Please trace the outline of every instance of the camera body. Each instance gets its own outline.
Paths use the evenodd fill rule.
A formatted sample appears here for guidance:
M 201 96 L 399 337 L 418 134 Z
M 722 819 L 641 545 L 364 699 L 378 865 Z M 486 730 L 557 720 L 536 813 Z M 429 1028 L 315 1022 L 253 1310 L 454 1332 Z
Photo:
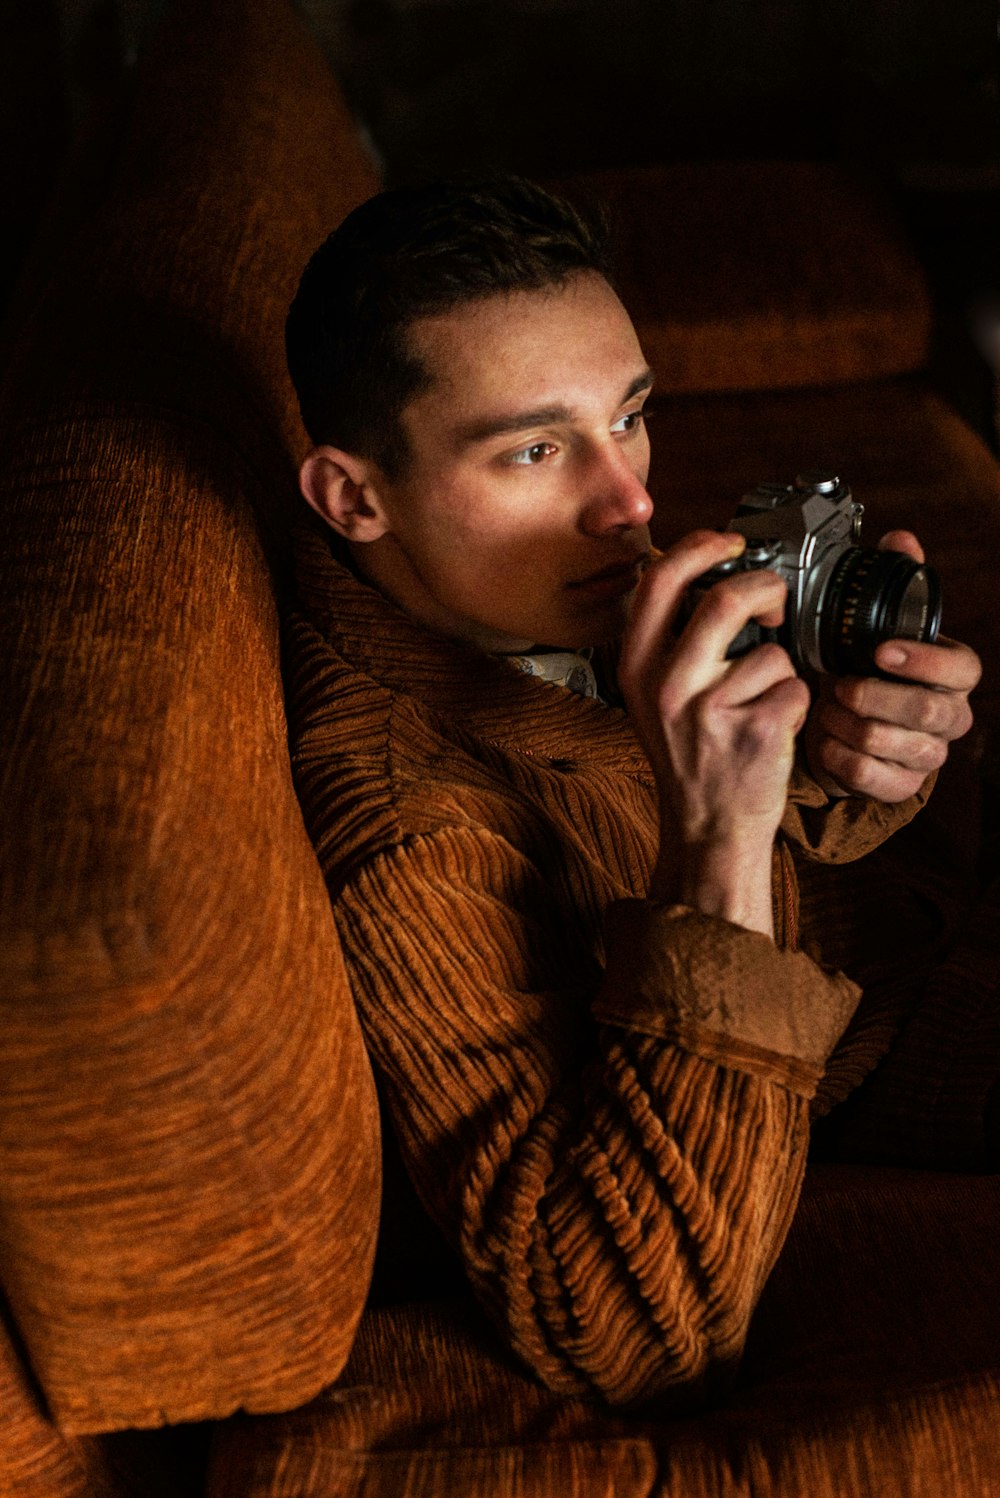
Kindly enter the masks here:
M 688 617 L 705 591 L 727 576 L 760 568 L 776 572 L 789 587 L 785 619 L 779 629 L 769 629 L 751 620 L 730 645 L 728 657 L 740 656 L 765 641 L 775 641 L 787 649 L 797 669 L 839 675 L 887 675 L 874 665 L 873 651 L 885 639 L 902 638 L 934 642 L 940 626 L 940 585 L 934 570 L 900 553 L 863 548 L 859 543 L 863 506 L 853 499 L 850 489 L 835 473 L 814 471 L 798 474 L 793 484 L 762 483 L 744 495 L 728 528 L 747 537 L 746 551 L 737 558 L 713 569 L 692 583 L 684 616 Z

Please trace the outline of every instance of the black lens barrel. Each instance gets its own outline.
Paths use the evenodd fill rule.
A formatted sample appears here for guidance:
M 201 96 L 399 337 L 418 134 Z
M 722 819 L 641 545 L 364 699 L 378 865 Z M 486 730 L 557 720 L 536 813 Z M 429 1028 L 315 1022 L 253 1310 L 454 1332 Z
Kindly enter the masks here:
M 935 642 L 941 625 L 941 585 L 935 570 L 898 552 L 849 547 L 837 558 L 820 605 L 820 648 L 824 669 L 836 675 L 885 675 L 874 664 L 874 651 L 881 642 L 895 638 Z

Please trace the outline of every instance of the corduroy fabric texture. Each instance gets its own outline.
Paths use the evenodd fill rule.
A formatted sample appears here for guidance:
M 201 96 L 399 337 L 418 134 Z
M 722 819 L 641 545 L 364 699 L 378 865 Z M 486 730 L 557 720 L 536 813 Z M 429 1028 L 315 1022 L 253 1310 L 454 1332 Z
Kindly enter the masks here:
M 283 1418 L 238 1419 L 219 1432 L 209 1489 L 211 1498 L 457 1498 L 754 1498 L 978 1498 L 991 1492 L 1000 1466 L 1000 1300 L 995 1294 L 999 1179 L 940 1177 L 923 1173 L 826 1166 L 810 1172 L 784 1249 L 761 1300 L 742 1369 L 728 1398 L 706 1413 L 620 1417 L 597 1411 L 585 1401 L 557 1397 L 516 1372 L 463 1299 L 368 1312 L 349 1364 L 336 1388 L 307 1408 Z
M 426 632 L 337 562 L 321 525 L 299 528 L 296 571 L 305 617 L 291 622 L 286 645 L 293 761 L 310 831 L 324 867 L 362 1020 L 408 1168 L 424 1205 L 453 1247 L 508 1345 L 550 1386 L 626 1404 L 668 1389 L 703 1392 L 730 1376 L 755 1304 L 793 1211 L 808 1141 L 808 1100 L 855 1007 L 857 989 L 797 951 L 721 921 L 644 899 L 658 841 L 658 809 L 649 767 L 624 712 L 524 675 L 501 662 Z M 850 850 L 841 825 L 848 804 L 827 805 L 835 856 L 860 856 L 916 811 L 920 799 L 853 818 Z M 792 788 L 795 803 L 827 801 L 801 774 Z M 783 860 L 776 861 L 778 907 L 785 903 Z M 798 804 L 785 825 L 801 836 Z M 807 857 L 824 858 L 822 837 Z
M 570 197 L 595 199 L 609 208 L 615 230 L 620 290 L 662 394 L 790 389 L 890 377 L 922 368 L 928 350 L 930 307 L 920 267 L 879 197 L 841 167 L 830 163 L 737 161 L 605 170 L 555 182 Z
M 66 258 L 22 340 L 6 389 L 2 678 L 5 829 L 0 878 L 4 952 L 0 1103 L 0 1274 L 30 1373 L 63 1432 L 89 1432 L 292 1406 L 316 1393 L 342 1367 L 366 1293 L 378 1211 L 378 1112 L 327 901 L 291 783 L 280 683 L 274 590 L 254 515 L 296 502 L 292 458 L 304 445 L 281 355 L 281 323 L 301 265 L 327 230 L 375 184 L 331 78 L 292 9 L 279 0 L 180 4 L 160 41 L 160 62 L 138 85 L 136 127 L 114 193 Z
M 16 1335 L 0 1345 L 0 1489 L 19 1498 L 107 1498 L 160 1491 L 156 1469 L 129 1482 L 104 1445 L 74 1433 L 248 1408 L 274 1411 L 307 1399 L 342 1366 L 365 1290 L 378 1191 L 373 1102 L 322 888 L 289 788 L 271 592 L 253 511 L 263 514 L 269 553 L 295 495 L 289 459 L 304 443 L 281 358 L 280 317 L 308 252 L 375 183 L 326 70 L 281 0 L 185 2 L 141 86 L 136 131 L 111 199 L 70 251 L 8 378 L 4 460 L 13 475 L 2 544 L 20 581 L 5 590 L 3 691 L 9 714 L 2 883 L 6 971 L 0 1093 L 0 1271 Z M 616 1493 L 791 1495 L 819 1492 L 981 1495 L 1000 1464 L 997 1448 L 996 1202 L 992 1184 L 849 1171 L 812 1208 L 808 1194 L 757 1313 L 745 1368 L 763 1370 L 753 1399 L 655 1437 L 532 1383 L 501 1358 L 469 1308 L 389 1311 L 368 1318 L 343 1385 L 304 1413 L 225 1426 L 213 1480 L 225 1494 Z M 990 531 L 996 474 L 959 426 L 908 389 L 871 389 L 793 404 L 767 398 L 661 412 L 657 452 L 670 461 L 674 499 L 716 488 L 719 520 L 773 452 L 780 471 L 850 455 L 904 509 L 929 488 L 969 588 L 997 549 Z M 980 548 L 946 523 L 949 493 Z

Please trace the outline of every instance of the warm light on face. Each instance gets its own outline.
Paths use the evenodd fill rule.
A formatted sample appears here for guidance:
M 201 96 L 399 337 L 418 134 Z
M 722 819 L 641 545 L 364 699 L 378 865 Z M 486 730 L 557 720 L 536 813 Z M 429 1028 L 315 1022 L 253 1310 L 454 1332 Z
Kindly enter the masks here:
M 652 382 L 629 317 L 607 283 L 594 273 L 581 273 L 559 287 L 484 300 L 413 325 L 410 342 L 432 379 L 404 411 L 403 422 L 412 460 L 404 477 L 378 483 L 390 530 L 360 558 L 366 571 L 407 610 L 433 627 L 497 651 L 542 643 L 576 649 L 620 634 L 649 539 L 648 442 L 642 410 Z

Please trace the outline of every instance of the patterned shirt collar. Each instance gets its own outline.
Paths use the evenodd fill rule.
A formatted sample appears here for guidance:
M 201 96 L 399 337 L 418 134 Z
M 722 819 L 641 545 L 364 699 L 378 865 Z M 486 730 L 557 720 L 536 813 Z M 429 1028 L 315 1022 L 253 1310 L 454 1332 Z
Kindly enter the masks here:
M 511 665 L 528 674 L 563 687 L 584 697 L 596 698 L 600 696 L 595 673 L 591 661 L 593 651 L 588 649 L 580 652 L 553 650 L 535 651 L 522 654 L 504 654 L 501 658 Z

